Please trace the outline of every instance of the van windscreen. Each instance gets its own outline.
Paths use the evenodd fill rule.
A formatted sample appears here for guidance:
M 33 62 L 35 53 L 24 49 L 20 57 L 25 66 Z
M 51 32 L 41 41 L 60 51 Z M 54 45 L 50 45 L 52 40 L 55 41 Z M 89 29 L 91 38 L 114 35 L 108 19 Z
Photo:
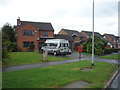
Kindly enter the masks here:
M 60 43 L 60 47 L 68 47 L 68 43 Z
M 42 46 L 57 46 L 57 43 L 46 43 Z

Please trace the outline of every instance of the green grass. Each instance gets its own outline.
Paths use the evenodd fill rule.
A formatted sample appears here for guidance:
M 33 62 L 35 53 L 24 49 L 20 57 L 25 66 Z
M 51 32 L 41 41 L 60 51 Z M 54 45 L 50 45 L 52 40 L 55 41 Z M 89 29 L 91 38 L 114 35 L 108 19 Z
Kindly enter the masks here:
M 42 55 L 40 53 L 34 52 L 11 52 L 13 53 L 9 53 L 9 58 L 6 58 L 4 61 L 6 62 L 2 64 L 4 65 L 2 66 L 12 66 L 21 65 L 28 64 L 39 63 L 43 62 L 42 59 Z M 67 60 L 71 58 L 60 57 L 50 56 L 48 54 L 48 61 L 45 62 L 56 61 Z
M 83 52 L 80 54 L 89 55 L 93 55 L 91 53 L 87 53 Z
M 120 56 L 120 54 L 111 54 L 113 55 L 102 56 L 100 57 L 106 59 L 110 59 L 119 60 L 118 56 L 119 58 Z
M 89 55 L 93 55 L 91 53 L 87 53 L 83 52 L 80 54 Z M 93 56 L 99 56 L 97 55 L 93 54 L 95 55 Z
M 96 61 L 95 64 L 94 68 L 90 71 L 80 71 L 81 68 L 90 67 L 91 63 L 91 61 L 80 61 L 82 62 L 77 63 L 79 62 L 70 63 L 59 65 L 51 66 L 47 67 L 37 68 L 25 70 L 15 71 L 7 72 L 3 72 L 3 76 L 2 81 L 3 88 L 59 88 L 63 86 L 68 84 L 68 83 L 80 80 L 89 82 L 91 83 L 90 86 L 86 87 L 87 88 L 100 88 L 104 87 L 104 86 L 107 81 L 111 77 L 111 73 L 117 68 L 117 65 L 109 63 Z

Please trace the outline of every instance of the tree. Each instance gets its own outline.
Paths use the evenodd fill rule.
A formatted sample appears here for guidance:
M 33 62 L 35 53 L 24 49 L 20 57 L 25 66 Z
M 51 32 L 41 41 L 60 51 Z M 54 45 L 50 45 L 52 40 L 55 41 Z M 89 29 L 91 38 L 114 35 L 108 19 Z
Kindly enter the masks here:
M 98 36 L 95 35 L 94 44 L 94 51 L 95 55 L 103 55 L 105 51 L 105 48 L 107 44 L 107 40 L 103 39 L 102 39 Z M 92 38 L 89 38 L 88 41 L 83 44 L 83 51 L 88 53 L 92 53 Z
M 16 38 L 15 34 L 16 36 L 15 28 L 16 30 L 16 26 L 13 26 L 13 28 L 10 24 L 6 23 L 7 24 L 3 25 L 2 29 L 1 27 L 2 35 L 2 60 L 8 56 L 8 52 L 13 51 L 17 51 Z
M 2 40 L 5 41 L 7 40 L 12 42 L 16 42 L 16 40 L 15 33 L 16 35 L 15 30 L 15 26 L 12 27 L 9 23 L 6 23 L 2 28 Z

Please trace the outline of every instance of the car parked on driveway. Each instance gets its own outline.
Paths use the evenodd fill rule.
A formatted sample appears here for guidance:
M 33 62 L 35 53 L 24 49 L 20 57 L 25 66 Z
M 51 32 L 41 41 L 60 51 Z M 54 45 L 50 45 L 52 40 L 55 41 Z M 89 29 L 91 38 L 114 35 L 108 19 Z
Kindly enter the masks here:
M 43 51 L 47 50 L 49 54 L 50 53 L 55 55 L 62 54 L 66 54 L 64 55 L 69 54 L 71 54 L 71 50 L 69 46 L 69 41 L 64 39 L 47 39 L 43 45 L 41 49 Z

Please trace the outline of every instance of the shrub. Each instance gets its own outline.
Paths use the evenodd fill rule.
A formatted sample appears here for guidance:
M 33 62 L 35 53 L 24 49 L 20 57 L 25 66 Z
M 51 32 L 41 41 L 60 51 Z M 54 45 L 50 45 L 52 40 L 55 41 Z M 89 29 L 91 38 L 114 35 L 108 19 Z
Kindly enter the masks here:
M 105 39 L 101 39 L 101 38 L 95 35 L 94 44 L 94 51 L 95 55 L 103 55 L 105 50 L 106 44 L 107 46 L 107 41 Z M 88 41 L 83 44 L 83 51 L 87 53 L 92 53 L 92 38 L 89 38 Z
M 31 43 L 28 48 L 29 48 L 29 51 L 32 52 L 34 51 L 34 45 L 35 44 Z
M 4 61 L 5 58 L 9 58 L 8 52 L 10 52 L 6 49 L 8 48 L 4 46 L 3 48 L 2 46 L 2 62 L 5 63 L 5 59 Z
M 3 47 L 4 45 L 6 47 L 8 51 L 13 52 L 17 51 L 17 46 L 16 42 L 4 41 L 3 43 Z
M 105 48 L 105 50 L 104 54 L 106 54 L 117 53 L 118 51 L 118 49 L 116 48 Z
M 77 51 L 78 51 L 78 48 L 79 44 L 74 44 L 74 50 Z
M 34 49 L 34 44 L 32 42 L 29 46 L 29 49 Z

